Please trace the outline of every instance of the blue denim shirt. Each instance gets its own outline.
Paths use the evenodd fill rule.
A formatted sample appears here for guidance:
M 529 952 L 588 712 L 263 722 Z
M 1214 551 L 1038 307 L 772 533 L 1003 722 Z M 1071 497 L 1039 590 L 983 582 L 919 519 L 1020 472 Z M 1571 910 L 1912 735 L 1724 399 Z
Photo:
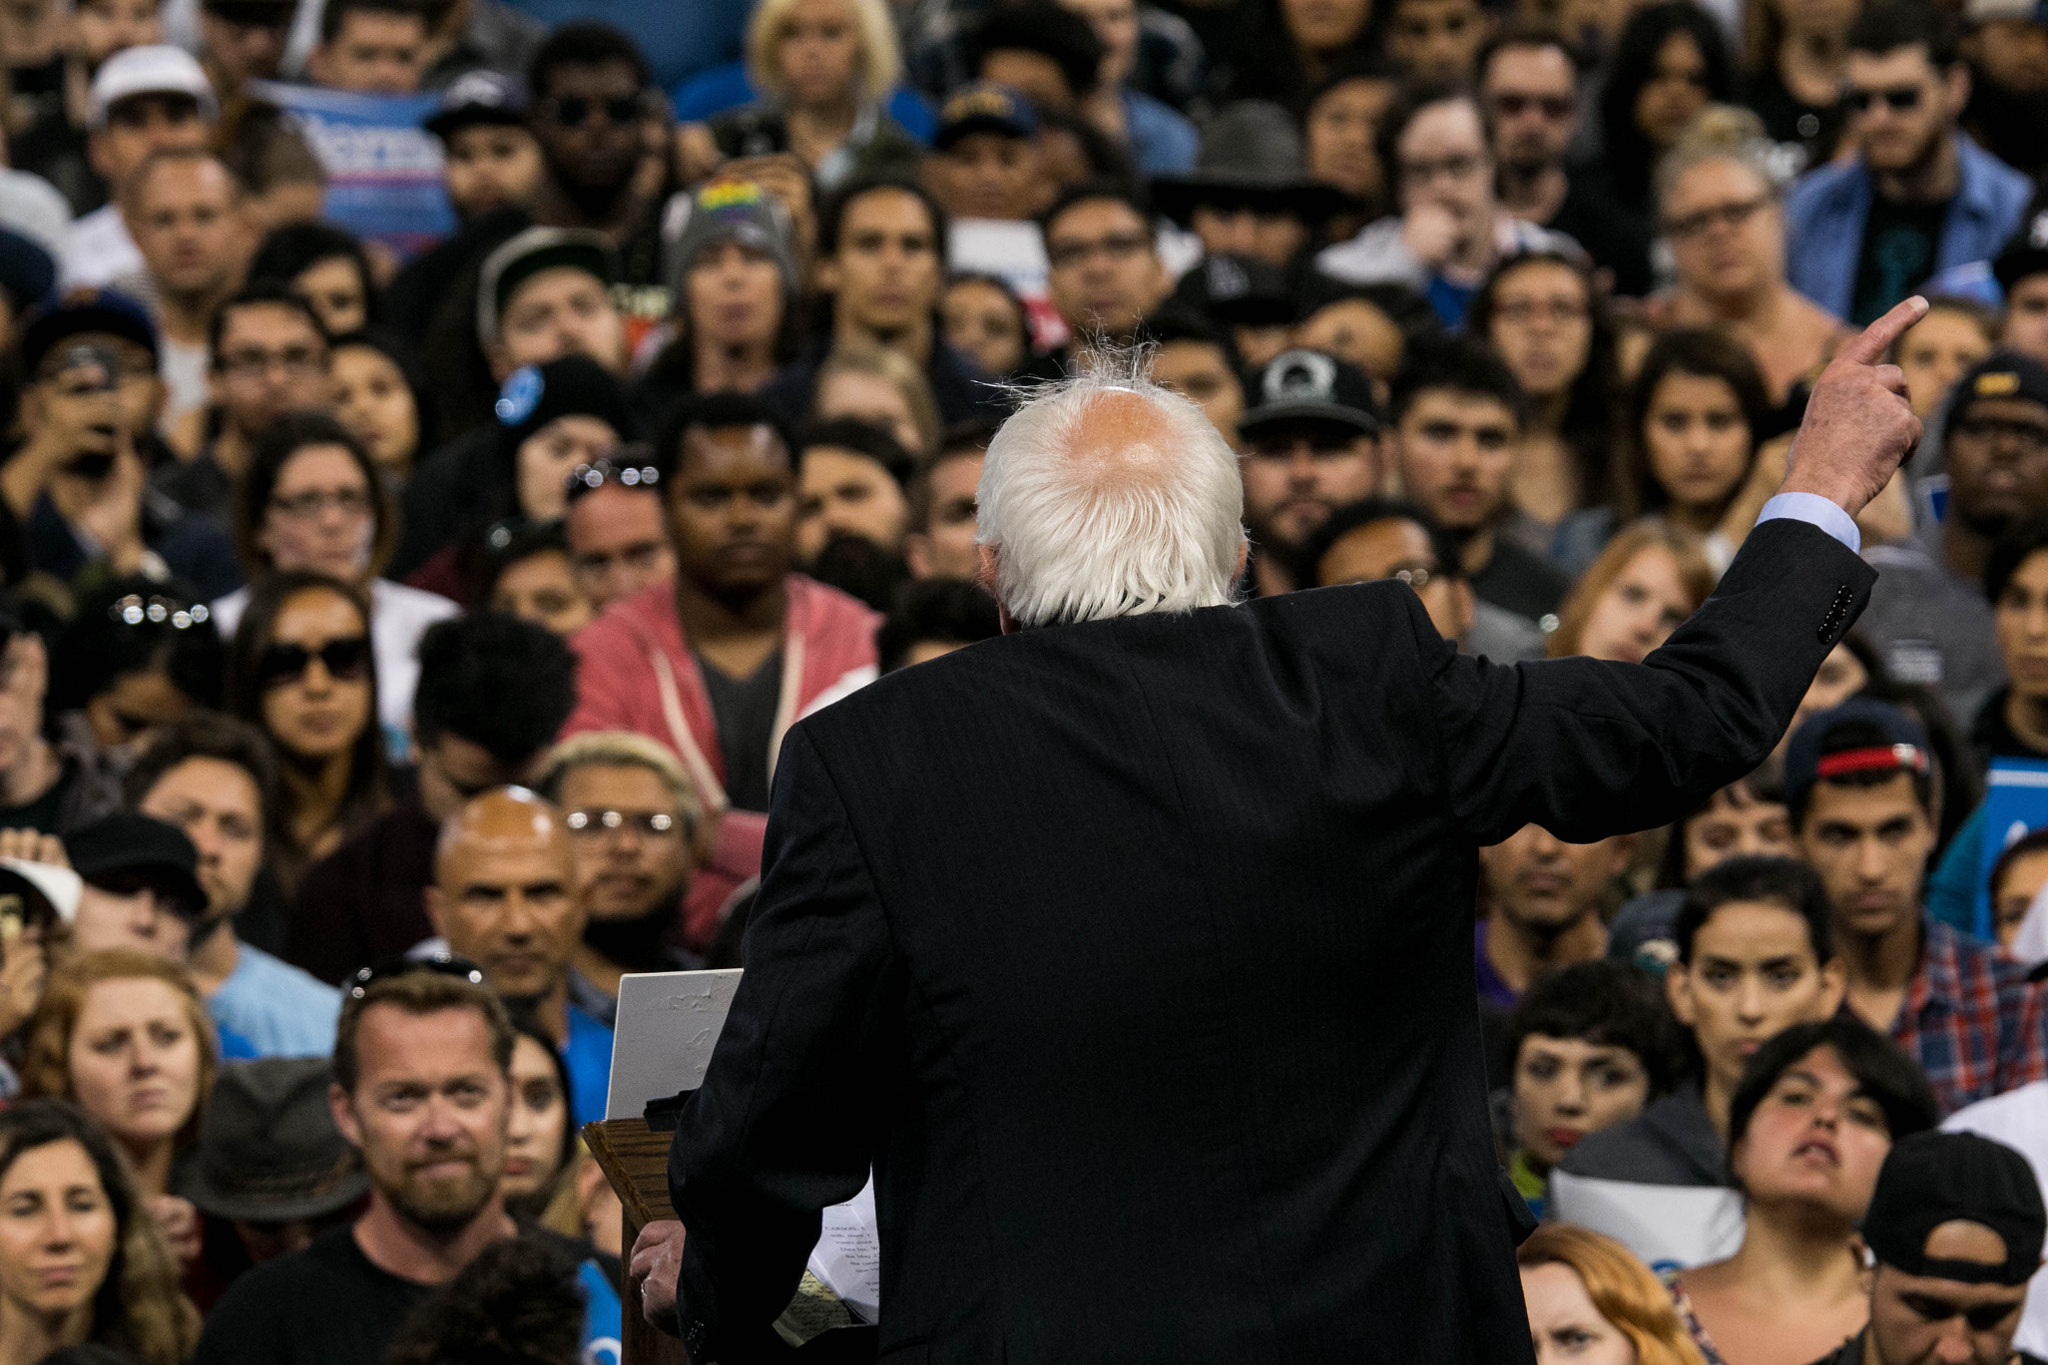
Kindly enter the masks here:
M 1874 192 L 1873 177 L 1861 157 L 1824 166 L 1803 177 L 1787 196 L 1787 278 L 1792 287 L 1837 315 L 1846 318 L 1851 309 L 1864 229 Z M 1945 218 L 1933 265 L 1936 273 L 1992 258 L 2019 224 L 2033 191 L 2028 178 L 1960 134 L 1955 135 L 1962 179 Z

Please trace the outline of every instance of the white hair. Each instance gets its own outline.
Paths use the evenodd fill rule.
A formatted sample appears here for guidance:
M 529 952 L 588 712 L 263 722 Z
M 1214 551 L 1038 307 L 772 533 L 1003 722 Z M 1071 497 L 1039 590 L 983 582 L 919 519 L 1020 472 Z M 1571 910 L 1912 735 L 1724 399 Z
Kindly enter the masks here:
M 996 550 L 995 593 L 1013 619 L 1024 625 L 1058 624 L 1156 612 L 1182 612 L 1230 603 L 1246 534 L 1242 524 L 1243 496 L 1236 454 L 1197 405 L 1151 380 L 1149 347 L 1096 347 L 1082 374 L 1034 390 L 991 440 L 979 484 L 978 543 Z M 1101 411 L 1114 395 L 1129 395 L 1145 404 L 1142 412 Z M 1091 418 L 1129 436 L 1119 442 L 1091 429 Z

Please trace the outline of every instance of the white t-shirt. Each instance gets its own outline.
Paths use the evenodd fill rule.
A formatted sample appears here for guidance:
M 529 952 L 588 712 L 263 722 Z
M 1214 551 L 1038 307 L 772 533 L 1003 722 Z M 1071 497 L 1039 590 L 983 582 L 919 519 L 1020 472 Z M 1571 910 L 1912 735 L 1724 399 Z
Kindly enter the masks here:
M 446 597 L 381 578 L 369 583 L 372 608 L 371 635 L 377 673 L 380 718 L 395 761 L 409 761 L 412 701 L 419 677 L 417 650 L 420 638 L 433 623 L 461 614 L 461 607 Z M 246 586 L 210 604 L 213 618 L 223 638 L 231 639 L 247 604 L 250 590 Z
M 181 343 L 159 336 L 159 374 L 166 387 L 167 400 L 158 428 L 160 434 L 169 435 L 187 414 L 205 408 L 209 398 L 209 352 L 205 343 Z
M 62 284 L 67 289 L 79 287 L 104 287 L 124 273 L 144 271 L 146 265 L 116 206 L 109 204 L 72 221 L 68 231 L 62 261 Z

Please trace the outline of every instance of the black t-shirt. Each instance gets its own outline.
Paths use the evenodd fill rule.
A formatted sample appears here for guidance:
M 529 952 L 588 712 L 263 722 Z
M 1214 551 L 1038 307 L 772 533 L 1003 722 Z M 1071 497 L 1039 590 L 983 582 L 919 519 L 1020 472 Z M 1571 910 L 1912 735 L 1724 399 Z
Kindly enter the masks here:
M 1471 587 L 1478 599 L 1535 621 L 1557 611 L 1569 587 L 1569 578 L 1554 565 L 1502 536 L 1496 535 L 1493 555 L 1485 567 L 1470 576 Z
M 1801 157 L 1795 169 L 1800 172 L 1832 159 L 1844 130 L 1845 116 L 1839 102 L 1824 106 L 1807 105 L 1787 89 L 1774 63 L 1748 82 L 1742 102 L 1757 113 L 1764 123 L 1766 134 L 1774 143 L 1798 147 Z
M 1863 235 L 1849 321 L 1856 326 L 1866 325 L 1909 295 L 1912 289 L 1933 273 L 1941 227 L 1949 206 L 1948 200 L 1925 203 L 1893 203 L 1880 196 L 1873 196 Z
M 191 1365 L 378 1365 L 406 1318 L 439 1287 L 402 1279 L 375 1266 L 358 1246 L 350 1223 L 322 1233 L 304 1250 L 258 1266 L 234 1282 L 209 1313 Z M 560 1253 L 568 1275 L 589 1251 L 572 1240 L 529 1225 L 520 1233 Z
M 81 778 L 76 763 L 66 761 L 62 766 L 58 779 L 41 795 L 19 806 L 0 809 L 0 829 L 23 828 L 50 834 L 60 834 L 66 798 Z
M 727 796 L 734 809 L 765 812 L 769 796 L 769 749 L 780 699 L 784 653 L 779 646 L 748 678 L 736 679 L 724 673 L 699 654 L 697 660 L 713 711 L 725 773 Z

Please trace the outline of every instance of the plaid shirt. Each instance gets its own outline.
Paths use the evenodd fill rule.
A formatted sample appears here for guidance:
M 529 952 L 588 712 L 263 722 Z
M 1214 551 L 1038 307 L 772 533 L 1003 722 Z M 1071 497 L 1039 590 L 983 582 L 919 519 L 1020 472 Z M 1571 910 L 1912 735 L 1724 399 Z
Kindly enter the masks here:
M 2040 987 L 2027 983 L 2025 968 L 1999 950 L 1938 921 L 1927 918 L 1920 961 L 1891 1030 L 1892 1039 L 1921 1064 L 1944 1116 L 1976 1101 L 2048 1077 L 2048 1010 Z

